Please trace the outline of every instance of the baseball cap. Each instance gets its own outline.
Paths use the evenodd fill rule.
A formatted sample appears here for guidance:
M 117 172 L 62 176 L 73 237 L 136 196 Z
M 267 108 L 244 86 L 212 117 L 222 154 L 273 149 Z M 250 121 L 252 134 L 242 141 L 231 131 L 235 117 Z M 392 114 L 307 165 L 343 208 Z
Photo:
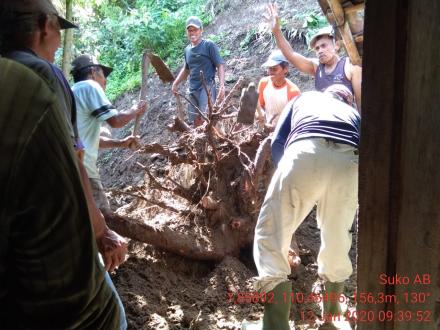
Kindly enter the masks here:
M 274 50 L 269 56 L 266 62 L 264 63 L 263 63 L 262 67 L 272 67 L 280 64 L 283 62 L 289 63 L 288 62 L 287 60 L 280 50 Z
M 322 28 L 315 33 L 311 39 L 310 43 L 310 47 L 313 48 L 318 38 L 322 36 L 327 36 L 333 39 L 334 39 L 334 32 L 332 27 L 330 26 L 325 26 L 327 27 Z
M 327 87 L 324 91 L 324 93 L 330 93 L 338 99 L 343 102 L 351 106 L 353 103 L 353 94 L 349 88 L 344 85 L 340 84 L 334 84 Z
M 89 67 L 96 66 L 100 66 L 102 69 L 105 77 L 107 77 L 113 70 L 113 68 L 100 64 L 96 59 L 96 58 L 92 56 L 87 54 L 83 54 L 75 58 L 72 62 L 72 68 L 71 73 L 73 73 L 82 69 Z
M 196 27 L 198 29 L 202 29 L 203 27 L 203 25 L 201 21 L 198 17 L 194 16 L 192 16 L 188 18 L 186 22 L 186 29 L 191 26 Z
M 58 12 L 50 0 L 8 0 L 3 4 L 9 11 L 10 17 L 8 17 L 10 21 L 15 23 L 19 20 L 26 20 L 27 17 L 32 18 L 40 14 L 51 14 L 56 16 L 58 20 L 61 29 L 78 28 L 78 26 L 67 20 L 64 17 L 60 16 Z

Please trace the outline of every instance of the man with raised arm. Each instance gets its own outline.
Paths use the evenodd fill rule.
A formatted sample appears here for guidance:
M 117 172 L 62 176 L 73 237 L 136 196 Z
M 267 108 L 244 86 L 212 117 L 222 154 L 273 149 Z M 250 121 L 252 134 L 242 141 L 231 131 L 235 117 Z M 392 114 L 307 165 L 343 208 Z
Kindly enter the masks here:
M 334 84 L 341 84 L 346 86 L 354 95 L 357 108 L 360 113 L 361 107 L 361 92 L 362 70 L 360 66 L 352 64 L 348 57 L 339 57 L 337 53 L 337 48 L 335 42 L 334 34 L 331 27 L 327 27 L 319 30 L 312 38 L 310 42 L 310 47 L 315 51 L 317 58 L 308 58 L 294 51 L 292 47 L 282 33 L 280 26 L 280 21 L 277 8 L 274 4 L 268 4 L 265 17 L 269 24 L 276 41 L 278 47 L 289 62 L 301 72 L 315 76 L 315 90 L 322 91 Z

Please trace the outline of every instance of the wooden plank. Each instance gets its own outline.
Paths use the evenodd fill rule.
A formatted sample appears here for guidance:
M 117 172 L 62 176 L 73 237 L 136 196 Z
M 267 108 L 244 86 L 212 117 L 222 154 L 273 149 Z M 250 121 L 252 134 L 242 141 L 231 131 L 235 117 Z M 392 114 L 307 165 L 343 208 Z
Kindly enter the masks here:
M 375 302 L 358 303 L 358 311 L 371 312 L 374 322 L 358 322 L 358 329 L 426 330 L 439 328 L 440 302 L 440 206 L 440 174 L 438 167 L 440 160 L 440 136 L 438 132 L 440 95 L 437 90 L 440 85 L 440 67 L 438 63 L 440 24 L 440 3 L 427 0 L 388 0 L 387 11 L 383 12 L 383 2 L 369 1 L 366 6 L 364 44 L 362 131 L 360 155 L 360 196 L 358 258 L 358 293 L 372 294 Z M 391 311 L 393 320 L 386 322 L 379 322 L 379 315 L 384 316 L 386 311 Z M 385 301 L 378 301 L 379 294 L 387 295 Z M 395 283 L 397 278 L 401 279 L 400 285 Z
M 362 61 L 361 59 L 357 48 L 351 32 L 348 21 L 346 21 L 343 26 L 344 27 L 339 27 L 339 31 L 343 40 L 347 53 L 349 56 L 352 63 L 357 65 L 361 65 Z
M 348 16 L 345 15 L 344 10 L 339 0 L 327 0 L 328 7 L 331 9 L 329 14 L 328 10 L 326 15 L 329 22 L 333 22 L 334 21 L 344 43 L 345 48 L 349 57 L 350 57 L 351 62 L 357 65 L 361 65 L 361 58 L 352 35 L 348 20 Z
M 398 297 L 410 296 L 410 301 L 401 303 L 398 308 L 412 318 L 411 322 L 395 325 L 394 329 L 404 330 L 409 329 L 426 330 L 439 329 L 440 324 L 434 325 L 434 309 L 440 307 L 440 175 L 439 167 L 440 161 L 440 135 L 438 131 L 440 120 L 440 97 L 439 88 L 440 84 L 439 45 L 438 37 L 440 33 L 440 1 L 410 0 L 408 7 L 408 31 L 407 60 L 405 69 L 406 79 L 402 129 L 402 172 L 401 207 L 399 215 L 398 240 L 396 263 L 396 273 L 407 276 L 410 282 L 408 285 L 397 285 L 395 292 Z M 423 322 L 429 317 L 431 322 Z M 420 283 L 413 283 L 420 278 Z M 416 320 L 421 317 L 421 321 Z
M 340 27 L 344 25 L 345 21 L 345 16 L 344 11 L 339 0 L 327 0 L 329 6 L 333 14 L 337 27 Z
M 398 92 L 395 88 L 395 77 L 398 70 L 395 56 L 396 52 L 396 44 L 397 8 L 399 0 L 388 0 L 387 5 L 387 11 L 383 10 L 382 3 L 378 1 L 369 1 L 365 7 L 363 71 L 361 141 L 359 171 L 359 227 L 357 275 L 358 283 L 357 296 L 380 293 L 393 294 L 395 291 L 387 292 L 379 282 L 379 275 L 394 268 L 389 257 L 390 250 L 394 247 L 389 244 L 393 234 L 393 228 L 389 225 L 395 206 L 392 198 L 394 189 L 391 185 L 393 172 L 395 165 L 392 156 L 395 142 L 393 138 L 395 121 L 395 98 Z M 387 308 L 385 302 L 373 304 L 367 302 L 363 304 L 358 301 L 358 315 L 369 312 L 376 316 Z M 358 322 L 358 330 L 392 329 L 390 322 Z

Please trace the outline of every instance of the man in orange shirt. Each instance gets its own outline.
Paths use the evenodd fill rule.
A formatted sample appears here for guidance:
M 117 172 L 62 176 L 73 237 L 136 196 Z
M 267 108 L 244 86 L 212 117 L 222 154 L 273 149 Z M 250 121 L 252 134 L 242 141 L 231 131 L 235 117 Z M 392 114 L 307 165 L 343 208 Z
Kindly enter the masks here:
M 298 87 L 286 77 L 288 70 L 289 63 L 280 50 L 274 50 L 269 56 L 266 62 L 261 66 L 267 68 L 268 76 L 261 79 L 258 86 L 259 98 L 258 106 L 260 110 L 258 111 L 257 118 L 260 122 L 271 128 L 274 128 L 282 111 L 288 102 L 301 93 Z

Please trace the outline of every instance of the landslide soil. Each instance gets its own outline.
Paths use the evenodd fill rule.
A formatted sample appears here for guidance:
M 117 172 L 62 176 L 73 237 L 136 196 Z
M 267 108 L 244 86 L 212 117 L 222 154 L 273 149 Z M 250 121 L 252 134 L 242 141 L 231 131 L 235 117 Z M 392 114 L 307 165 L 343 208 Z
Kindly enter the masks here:
M 238 293 L 253 292 L 252 279 L 256 274 L 251 247 L 244 249 L 239 257 L 227 257 L 219 263 L 197 261 L 180 257 L 146 244 L 131 240 L 129 244 L 129 255 L 127 261 L 115 272 L 111 274 L 125 307 L 129 329 L 240 329 L 243 320 L 257 320 L 262 317 L 263 307 L 260 303 L 252 303 L 237 300 Z M 230 89 L 241 75 L 248 82 L 256 82 L 266 73 L 260 67 L 275 44 L 269 34 L 263 32 L 264 22 L 263 15 L 265 4 L 253 0 L 237 1 L 226 0 L 207 2 L 206 9 L 216 14 L 213 22 L 205 28 L 204 37 L 217 36 L 215 40 L 223 51 L 226 62 L 226 90 Z M 100 153 L 99 164 L 104 187 L 109 190 L 123 190 L 129 186 L 136 187 L 145 185 L 145 173 L 139 165 L 147 166 L 156 174 L 164 171 L 164 159 L 154 155 L 140 154 L 127 150 L 113 150 Z M 157 142 L 171 145 L 177 136 L 165 130 L 175 112 L 175 100 L 171 93 L 171 86 L 162 84 L 155 75 L 151 74 L 148 83 L 148 111 L 141 123 L 141 138 L 143 143 Z M 317 275 L 317 255 L 319 248 L 319 230 L 316 226 L 315 214 L 313 210 L 297 231 L 297 235 L 302 262 L 298 270 L 291 274 L 290 279 L 297 294 L 307 295 L 313 290 L 319 289 L 320 282 Z M 152 224 L 168 221 L 178 229 L 180 218 L 155 206 L 147 205 L 131 197 L 110 192 L 108 195 L 114 208 L 130 216 L 139 217 Z M 296 50 L 307 56 L 313 56 L 307 48 L 301 35 L 304 13 L 319 12 L 318 2 L 314 0 L 294 0 L 281 4 L 281 11 L 287 22 L 286 29 L 298 32 L 291 42 Z M 319 316 L 320 310 L 316 303 L 296 301 L 291 310 L 292 329 L 317 329 L 317 322 L 302 320 L 301 310 L 311 310 Z M 291 68 L 288 77 L 304 91 L 313 90 L 313 79 Z M 137 99 L 138 91 L 126 94 L 115 102 L 119 110 L 131 106 L 131 101 Z M 352 296 L 357 281 L 354 273 L 345 292 L 347 296 Z M 131 126 L 124 129 L 112 130 L 111 135 L 122 138 L 130 133 Z M 350 255 L 355 265 L 355 235 L 353 235 L 353 245 Z

